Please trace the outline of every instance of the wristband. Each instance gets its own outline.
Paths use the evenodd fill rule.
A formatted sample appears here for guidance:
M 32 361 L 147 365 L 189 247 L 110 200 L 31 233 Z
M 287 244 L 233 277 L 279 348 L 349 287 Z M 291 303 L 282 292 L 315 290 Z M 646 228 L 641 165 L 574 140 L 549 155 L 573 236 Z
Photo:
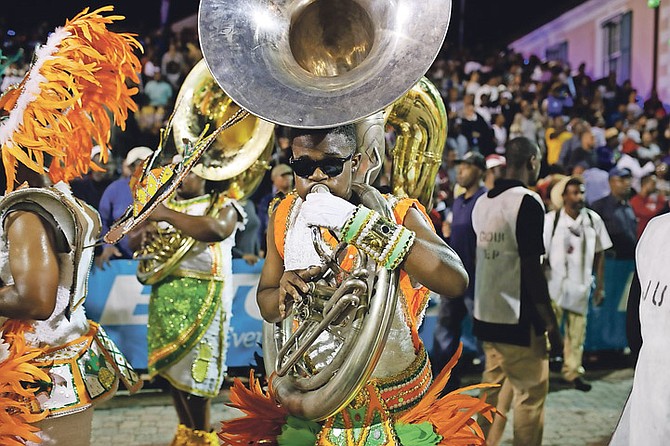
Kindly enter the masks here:
M 374 259 L 377 263 L 390 270 L 396 269 L 404 259 L 413 244 L 415 237 L 414 232 L 381 216 L 378 212 L 359 205 L 356 210 L 343 227 L 342 232 L 344 241 L 353 245 Z

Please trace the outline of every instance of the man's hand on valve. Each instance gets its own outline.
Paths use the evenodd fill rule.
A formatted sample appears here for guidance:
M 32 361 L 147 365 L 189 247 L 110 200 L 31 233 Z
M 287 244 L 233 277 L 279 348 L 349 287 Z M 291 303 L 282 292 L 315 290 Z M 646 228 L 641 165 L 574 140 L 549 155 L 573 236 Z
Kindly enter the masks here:
M 307 283 L 321 272 L 321 267 L 317 266 L 313 266 L 302 270 L 285 271 L 280 279 L 279 288 L 279 312 L 282 319 L 286 318 L 293 303 L 298 303 L 302 301 L 303 297 L 309 290 Z

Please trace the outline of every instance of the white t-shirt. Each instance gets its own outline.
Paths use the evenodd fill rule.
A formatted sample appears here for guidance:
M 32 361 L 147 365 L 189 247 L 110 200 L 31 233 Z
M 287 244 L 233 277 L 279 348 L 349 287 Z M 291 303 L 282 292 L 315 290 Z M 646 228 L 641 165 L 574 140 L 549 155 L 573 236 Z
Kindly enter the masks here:
M 648 161 L 641 166 L 639 161 L 633 157 L 627 154 L 622 154 L 621 157 L 617 163 L 617 167 L 621 169 L 624 168 L 628 169 L 631 173 L 633 178 L 632 181 L 632 186 L 636 191 L 640 191 L 641 182 L 641 178 L 646 175 L 655 172 L 655 167 L 654 162 Z
M 562 308 L 585 315 L 588 307 L 588 299 L 593 279 L 593 261 L 596 253 L 601 252 L 611 247 L 612 243 L 603 221 L 597 213 L 587 209 L 583 209 L 574 220 L 562 209 L 556 222 L 556 211 L 552 211 L 545 216 L 544 233 L 544 244 L 550 268 L 546 271 L 550 297 Z

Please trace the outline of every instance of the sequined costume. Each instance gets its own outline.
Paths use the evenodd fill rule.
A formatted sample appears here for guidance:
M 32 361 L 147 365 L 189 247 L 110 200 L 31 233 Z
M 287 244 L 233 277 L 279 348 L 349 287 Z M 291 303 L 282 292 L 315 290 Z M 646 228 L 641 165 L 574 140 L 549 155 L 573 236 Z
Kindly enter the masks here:
M 164 203 L 170 209 L 193 216 L 203 216 L 212 205 L 222 209 L 227 206 L 234 206 L 240 216 L 237 226 L 231 235 L 223 241 L 215 243 L 196 242 L 174 271 L 163 280 L 152 286 L 148 324 L 149 372 L 151 376 L 160 375 L 167 379 L 175 388 L 202 397 L 216 397 L 223 382 L 227 336 L 231 315 L 233 295 L 232 280 L 232 252 L 236 231 L 244 228 L 246 218 L 244 212 L 236 201 L 220 196 L 204 195 L 192 199 L 182 200 L 171 199 Z
M 220 436 L 226 444 L 256 444 L 265 442 L 282 445 L 296 444 L 337 445 L 418 445 L 459 444 L 442 442 L 446 433 L 452 433 L 468 441 L 461 444 L 484 444 L 478 425 L 469 422 L 470 417 L 460 418 L 460 424 L 453 421 L 464 406 L 473 412 L 490 412 L 492 408 L 479 400 L 461 395 L 456 395 L 463 407 L 448 398 L 437 399 L 449 376 L 449 370 L 455 363 L 455 358 L 431 387 L 432 375 L 429 359 L 417 330 L 423 319 L 429 296 L 429 290 L 422 286 L 414 287 L 407 273 L 400 271 L 400 293 L 391 328 L 385 347 L 370 380 L 347 407 L 321 424 L 296 418 L 285 413 L 276 417 L 284 425 L 268 424 L 266 410 L 276 410 L 280 415 L 284 409 L 272 402 L 272 386 L 270 381 L 269 396 L 264 404 L 259 387 L 252 378 L 251 391 L 247 391 L 240 383 L 236 383 L 231 396 L 232 405 L 248 414 L 247 418 L 224 422 Z M 300 230 L 299 213 L 302 199 L 293 193 L 279 203 L 274 214 L 274 235 L 277 248 L 284 261 L 286 270 L 300 256 L 304 257 L 307 250 L 301 243 L 310 242 L 294 235 L 294 230 Z M 416 200 L 386 196 L 388 203 L 393 210 L 395 221 L 401 224 L 410 208 L 419 210 L 428 223 L 430 221 L 423 208 Z M 256 429 L 276 433 L 257 437 L 242 434 L 235 424 L 255 420 Z M 357 256 L 347 255 L 341 265 L 347 271 L 352 266 L 345 264 Z M 328 241 L 326 231 L 321 232 Z
M 34 413 L 47 413 L 46 420 L 41 423 L 42 427 L 48 426 L 49 420 L 82 412 L 93 405 L 111 397 L 116 391 L 120 376 L 131 391 L 137 391 L 141 385 L 141 381 L 118 349 L 97 324 L 87 320 L 83 304 L 87 294 L 87 282 L 93 258 L 95 242 L 101 226 L 99 216 L 95 210 L 72 196 L 68 186 L 62 182 L 48 189 L 27 188 L 15 191 L 5 196 L 0 203 L 0 277 L 4 283 L 10 285 L 14 283 L 9 266 L 9 245 L 5 231 L 5 223 L 8 216 L 17 211 L 37 213 L 54 231 L 59 266 L 59 282 L 54 311 L 47 320 L 18 323 L 14 320 L 0 318 L 1 330 L 7 332 L 19 332 L 28 346 L 41 349 L 43 353 L 29 362 L 46 373 L 50 379 L 24 384 L 30 388 L 36 388 L 36 399 L 29 409 Z M 37 272 L 34 279 L 40 280 Z

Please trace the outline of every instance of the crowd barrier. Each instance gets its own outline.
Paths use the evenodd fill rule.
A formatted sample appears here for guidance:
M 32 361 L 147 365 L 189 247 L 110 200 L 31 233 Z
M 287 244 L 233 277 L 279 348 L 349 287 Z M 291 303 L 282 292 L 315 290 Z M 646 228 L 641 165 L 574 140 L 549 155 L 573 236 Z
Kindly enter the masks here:
M 102 324 L 134 367 L 140 369 L 147 369 L 147 347 L 146 332 L 150 287 L 142 285 L 135 277 L 137 262 L 132 260 L 114 260 L 103 270 L 94 268 L 89 279 L 89 294 L 85 304 L 88 317 Z M 261 317 L 255 300 L 256 288 L 262 265 L 262 261 L 252 266 L 240 259 L 234 259 L 233 264 L 233 283 L 235 291 L 227 360 L 228 367 L 248 367 L 256 363 L 254 353 L 261 354 Z M 622 349 L 626 346 L 625 333 L 625 302 L 622 296 L 605 300 L 604 306 L 590 309 L 586 350 Z M 437 320 L 436 305 L 428 310 L 420 331 L 421 336 L 429 352 L 432 345 L 432 334 Z M 467 320 L 464 329 L 464 351 L 474 352 L 475 341 L 471 333 L 471 323 Z M 615 276 L 619 271 L 606 271 Z

